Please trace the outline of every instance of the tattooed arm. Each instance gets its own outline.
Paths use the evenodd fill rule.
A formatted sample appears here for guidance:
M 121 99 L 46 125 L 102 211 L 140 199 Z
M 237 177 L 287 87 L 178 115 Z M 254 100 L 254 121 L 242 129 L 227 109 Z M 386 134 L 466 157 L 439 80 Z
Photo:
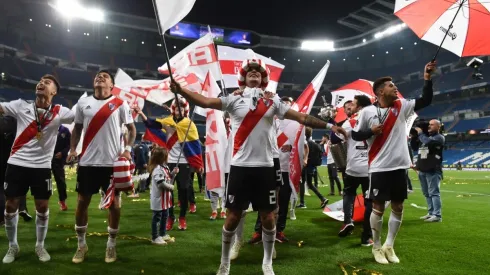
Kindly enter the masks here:
M 331 130 L 336 133 L 341 134 L 347 138 L 347 134 L 344 129 L 335 125 L 326 122 L 322 120 L 307 114 L 300 113 L 291 109 L 289 109 L 286 113 L 284 117 L 286 119 L 294 120 L 303 125 L 316 129 L 322 129 Z

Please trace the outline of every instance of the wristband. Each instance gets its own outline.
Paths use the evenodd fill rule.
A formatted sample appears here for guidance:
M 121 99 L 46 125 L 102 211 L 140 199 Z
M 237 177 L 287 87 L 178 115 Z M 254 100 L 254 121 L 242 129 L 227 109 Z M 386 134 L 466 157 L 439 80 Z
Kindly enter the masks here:
M 332 128 L 334 125 L 330 123 L 327 123 L 326 129 L 328 130 L 332 129 Z
M 125 151 L 131 152 L 132 151 L 132 147 L 130 146 L 125 146 L 124 150 L 125 148 Z

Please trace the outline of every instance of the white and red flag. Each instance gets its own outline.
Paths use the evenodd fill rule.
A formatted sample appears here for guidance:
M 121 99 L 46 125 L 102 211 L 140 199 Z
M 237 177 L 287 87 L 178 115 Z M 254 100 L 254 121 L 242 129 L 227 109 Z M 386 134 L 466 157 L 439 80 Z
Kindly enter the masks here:
M 196 1 L 197 0 L 153 0 L 154 6 L 157 12 L 159 27 L 160 27 L 161 35 L 164 35 L 165 32 L 179 22 L 190 12 Z
M 115 86 L 112 91 L 113 94 L 124 100 L 126 100 L 131 107 L 138 105 L 142 109 L 144 105 L 144 100 L 146 100 L 161 106 L 161 105 L 170 100 L 174 99 L 174 95 L 170 89 L 170 77 L 163 80 L 147 80 L 149 79 L 132 80 L 123 70 L 119 69 L 115 77 Z M 182 87 L 186 87 L 191 90 L 196 92 L 200 92 L 202 87 L 197 76 L 192 73 L 185 74 L 183 70 L 182 74 L 177 73 L 173 75 L 175 81 L 179 83 Z
M 210 71 L 214 79 L 221 79 L 221 73 L 216 52 L 215 47 L 211 33 L 208 33 L 185 48 L 176 55 L 170 59 L 170 62 L 172 73 L 179 72 L 186 69 L 186 72 L 193 73 L 201 79 L 201 81 L 204 80 L 205 76 Z M 158 68 L 159 73 L 169 75 L 167 62 Z
M 218 51 L 218 57 L 225 84 L 227 88 L 238 87 L 238 75 L 244 60 L 249 59 L 261 59 L 266 65 L 269 72 L 269 83 L 266 89 L 267 91 L 276 92 L 277 86 L 285 66 L 267 57 L 265 57 L 249 49 L 244 50 L 231 47 L 218 45 L 217 47 Z
M 303 163 L 305 135 L 304 134 L 304 126 L 295 121 L 289 120 L 284 120 L 282 131 L 293 143 L 289 164 L 290 169 L 289 173 L 290 181 L 293 187 L 293 193 L 296 197 L 299 190 Z M 327 62 L 317 75 L 298 98 L 291 108 L 301 113 L 308 114 L 310 113 L 322 85 L 330 64 L 330 61 Z M 282 134 L 279 134 L 278 143 Z
M 200 109 L 206 111 L 206 136 L 205 145 L 206 177 L 206 184 L 207 190 L 215 192 L 222 195 L 224 191 L 225 181 L 225 157 L 231 157 L 226 154 L 227 143 L 228 143 L 226 130 L 223 117 L 223 112 L 218 110 L 210 109 Z M 203 84 L 203 90 L 202 94 L 207 97 L 212 97 L 216 98 L 219 94 L 221 92 L 215 80 L 209 72 Z

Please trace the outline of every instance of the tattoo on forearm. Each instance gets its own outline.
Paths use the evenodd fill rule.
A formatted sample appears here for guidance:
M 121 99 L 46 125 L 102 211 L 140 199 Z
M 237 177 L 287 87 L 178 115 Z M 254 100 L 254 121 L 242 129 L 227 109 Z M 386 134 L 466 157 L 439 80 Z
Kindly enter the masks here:
M 327 123 L 326 122 L 322 120 L 317 118 L 310 115 L 307 115 L 303 122 L 303 125 L 313 128 L 320 129 L 325 129 L 327 125 Z

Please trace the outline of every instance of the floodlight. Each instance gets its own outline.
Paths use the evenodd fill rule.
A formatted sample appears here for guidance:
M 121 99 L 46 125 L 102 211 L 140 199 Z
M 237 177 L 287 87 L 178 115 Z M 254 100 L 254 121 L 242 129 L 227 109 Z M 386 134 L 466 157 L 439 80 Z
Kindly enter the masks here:
M 317 51 L 334 51 L 334 43 L 333 41 L 323 40 L 306 40 L 302 42 L 301 48 L 302 50 Z
M 103 22 L 105 15 L 103 11 L 99 9 L 95 8 L 91 8 L 83 7 L 78 1 L 74 0 L 58 0 L 55 5 L 50 5 L 54 8 L 63 16 L 67 18 L 78 18 L 90 21 L 97 22 Z

